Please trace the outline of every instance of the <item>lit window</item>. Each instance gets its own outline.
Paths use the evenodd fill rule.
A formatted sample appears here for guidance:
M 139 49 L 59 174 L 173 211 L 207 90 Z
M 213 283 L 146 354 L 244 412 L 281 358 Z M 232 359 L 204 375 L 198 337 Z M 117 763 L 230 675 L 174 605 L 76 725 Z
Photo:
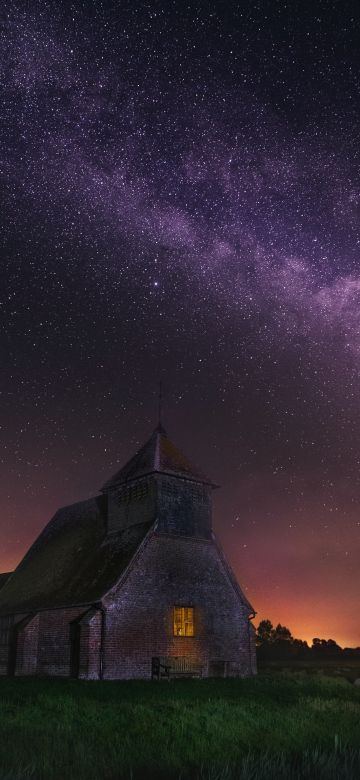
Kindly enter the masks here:
M 174 607 L 174 636 L 194 636 L 194 611 L 193 607 Z

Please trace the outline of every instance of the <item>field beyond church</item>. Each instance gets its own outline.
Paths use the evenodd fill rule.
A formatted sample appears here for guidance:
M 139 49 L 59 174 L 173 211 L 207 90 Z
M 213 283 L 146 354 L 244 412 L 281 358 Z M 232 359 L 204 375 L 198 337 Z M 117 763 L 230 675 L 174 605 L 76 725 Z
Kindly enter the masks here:
M 0 680 L 0 780 L 120 780 L 124 778 L 209 778 L 216 780 L 283 778 L 360 778 L 360 688 L 344 678 L 305 672 L 288 673 L 272 672 L 248 680 L 185 680 L 153 682 L 84 682 L 67 680 L 5 679 Z

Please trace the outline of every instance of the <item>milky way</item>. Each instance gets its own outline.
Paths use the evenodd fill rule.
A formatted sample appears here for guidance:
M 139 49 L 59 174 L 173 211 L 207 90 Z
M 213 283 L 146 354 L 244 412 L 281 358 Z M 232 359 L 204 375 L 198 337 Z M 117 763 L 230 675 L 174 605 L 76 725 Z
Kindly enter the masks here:
M 216 530 L 240 580 L 260 616 L 284 622 L 300 637 L 333 636 L 344 644 L 360 644 L 358 605 L 360 589 L 360 265 L 359 96 L 359 9 L 356 3 L 240 3 L 31 2 L 3 4 L 1 14 L 1 312 L 2 416 L 1 566 L 11 569 L 57 507 L 95 493 L 106 477 L 146 439 L 155 423 L 157 382 L 163 378 L 165 423 L 172 438 L 223 486 L 216 496 Z

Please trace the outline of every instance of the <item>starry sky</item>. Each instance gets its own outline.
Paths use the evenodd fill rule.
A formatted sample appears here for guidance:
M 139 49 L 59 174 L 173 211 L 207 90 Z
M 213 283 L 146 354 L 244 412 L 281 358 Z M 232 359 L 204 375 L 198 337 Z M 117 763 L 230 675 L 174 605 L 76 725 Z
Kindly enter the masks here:
M 0 211 L 1 413 L 0 570 L 11 570 L 58 507 L 96 494 L 102 483 L 148 438 L 157 420 L 158 381 L 163 379 L 164 423 L 173 441 L 222 486 L 215 494 L 215 530 L 240 582 L 259 617 L 287 624 L 298 638 L 333 637 L 342 645 L 360 645 L 360 351 L 359 4 L 348 0 L 207 2 L 101 0 L 2 2 L 0 13 L 1 120 L 0 135 L 1 206 Z

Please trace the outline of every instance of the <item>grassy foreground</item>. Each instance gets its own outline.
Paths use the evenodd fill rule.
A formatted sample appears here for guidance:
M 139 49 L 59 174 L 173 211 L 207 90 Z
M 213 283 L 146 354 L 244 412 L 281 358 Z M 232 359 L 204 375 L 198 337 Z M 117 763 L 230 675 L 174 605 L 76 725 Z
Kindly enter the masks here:
M 125 778 L 201 778 L 215 780 L 282 778 L 360 778 L 360 689 L 343 678 L 338 679 L 304 673 L 268 673 L 251 680 L 188 680 L 165 682 L 88 682 L 56 680 L 17 679 L 0 681 L 0 780 L 121 780 Z
M 322 657 L 317 659 L 292 659 L 288 661 L 284 660 L 262 660 L 258 663 L 262 672 L 272 672 L 281 671 L 285 672 L 306 671 L 313 674 L 323 674 L 327 676 L 338 677 L 343 677 L 353 683 L 356 679 L 360 679 L 360 658 L 352 658 L 333 657 L 327 658 Z

